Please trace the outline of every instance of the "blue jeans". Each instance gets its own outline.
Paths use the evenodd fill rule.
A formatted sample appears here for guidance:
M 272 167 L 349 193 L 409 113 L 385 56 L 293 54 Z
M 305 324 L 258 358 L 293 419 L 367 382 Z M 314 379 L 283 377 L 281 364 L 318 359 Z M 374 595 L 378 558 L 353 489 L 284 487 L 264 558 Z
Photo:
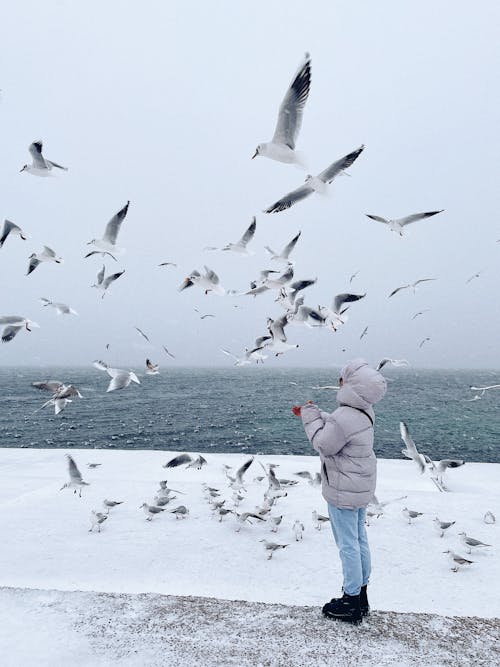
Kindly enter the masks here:
M 338 547 L 341 560 L 344 580 L 343 585 L 344 592 L 349 595 L 358 595 L 362 585 L 367 585 L 371 571 L 371 559 L 365 524 L 366 509 L 362 508 L 358 509 L 340 509 L 328 503 L 328 508 L 333 534 Z

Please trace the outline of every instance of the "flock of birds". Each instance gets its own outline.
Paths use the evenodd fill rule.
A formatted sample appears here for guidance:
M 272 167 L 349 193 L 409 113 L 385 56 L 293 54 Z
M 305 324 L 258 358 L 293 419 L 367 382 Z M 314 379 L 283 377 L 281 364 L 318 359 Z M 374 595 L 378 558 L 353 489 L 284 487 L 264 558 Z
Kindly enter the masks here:
M 283 525 L 289 525 L 296 542 L 303 541 L 305 527 L 302 518 L 294 517 L 293 523 L 283 512 L 278 513 L 278 503 L 285 504 L 289 491 L 302 481 L 313 487 L 321 486 L 321 476 L 319 472 L 313 474 L 307 470 L 295 471 L 293 479 L 278 477 L 276 464 L 258 462 L 263 473 L 253 477 L 253 484 L 267 483 L 261 503 L 251 509 L 244 509 L 240 506 L 246 503 L 249 484 L 248 472 L 256 458 L 252 456 L 236 469 L 223 463 L 223 476 L 226 488 L 212 486 L 202 482 L 202 492 L 214 518 L 221 522 L 226 518 L 233 518 L 236 532 L 240 532 L 243 527 L 256 523 L 269 526 L 270 532 L 276 534 Z M 464 465 L 464 461 L 450 459 L 434 462 L 427 456 L 419 453 L 405 423 L 400 422 L 401 436 L 406 446 L 402 453 L 416 464 L 421 475 L 426 473 L 440 492 L 450 491 L 444 482 L 445 471 Z M 149 522 L 164 512 L 172 514 L 178 519 L 186 519 L 190 513 L 186 504 L 169 505 L 181 495 L 187 495 L 182 491 L 168 487 L 168 480 L 159 480 L 159 488 L 154 491 L 153 500 L 149 502 L 144 501 L 140 506 Z M 202 454 L 193 457 L 188 453 L 181 453 L 168 460 L 162 467 L 171 470 L 180 466 L 199 471 L 209 464 Z M 102 502 L 102 511 L 91 509 L 89 533 L 96 529 L 100 533 L 102 524 L 110 517 L 110 511 L 124 502 L 105 498 Z M 71 489 L 81 497 L 83 488 L 90 485 L 83 478 L 72 456 L 67 454 L 69 479 L 60 489 Z M 366 511 L 366 523 L 369 527 L 374 518 L 378 519 L 383 516 L 387 505 L 407 499 L 407 495 L 382 502 L 374 495 Z M 463 532 L 457 534 L 469 555 L 474 550 L 487 548 L 492 546 Z M 454 573 L 462 566 L 475 562 L 449 549 L 443 552 L 449 556 Z M 276 551 L 287 548 L 291 544 L 279 542 L 260 537 L 269 560 Z M 436 516 L 432 524 L 442 538 L 455 525 L 456 521 L 443 521 Z M 311 516 L 312 525 L 318 531 L 331 520 L 313 509 Z M 401 511 L 409 525 L 424 514 L 405 506 Z M 496 516 L 488 510 L 483 518 L 485 524 L 496 524 Z M 90 462 L 86 465 L 91 469 L 101 467 L 100 463 Z

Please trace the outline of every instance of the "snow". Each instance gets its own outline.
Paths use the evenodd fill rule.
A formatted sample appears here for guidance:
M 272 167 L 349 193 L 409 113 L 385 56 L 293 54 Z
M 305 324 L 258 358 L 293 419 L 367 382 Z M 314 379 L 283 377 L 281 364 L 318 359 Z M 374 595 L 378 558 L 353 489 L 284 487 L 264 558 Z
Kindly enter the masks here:
M 311 511 L 327 512 L 319 489 L 301 480 L 277 504 L 275 513 L 284 515 L 278 534 L 271 533 L 268 523 L 247 524 L 237 534 L 232 514 L 220 523 L 212 515 L 202 490 L 202 482 L 220 488 L 230 507 L 232 491 L 227 486 L 221 464 L 238 466 L 248 457 L 238 454 L 205 454 L 208 464 L 200 471 L 185 468 L 165 469 L 161 467 L 175 452 L 141 451 L 70 450 L 87 482 L 80 499 L 69 490 L 58 491 L 68 477 L 66 461 L 63 450 L 1 449 L 0 520 L 5 541 L 0 552 L 0 585 L 9 587 L 127 593 L 157 593 L 180 596 L 198 596 L 318 607 L 342 588 L 340 562 L 328 525 L 318 532 L 312 525 Z M 440 493 L 426 476 L 421 476 L 411 461 L 379 460 L 377 495 L 380 501 L 407 495 L 408 499 L 388 505 L 384 514 L 368 528 L 373 560 L 370 600 L 374 609 L 458 616 L 499 617 L 500 605 L 495 583 L 500 577 L 497 540 L 498 524 L 486 525 L 481 518 L 488 509 L 500 517 L 499 464 L 470 463 L 446 473 L 450 493 Z M 278 463 L 277 477 L 293 479 L 298 470 L 317 471 L 317 457 L 281 456 L 258 456 L 247 473 L 248 494 L 239 511 L 252 511 L 261 500 L 267 483 L 252 481 L 263 472 L 257 461 Z M 149 522 L 139 507 L 144 501 L 151 503 L 159 480 L 166 478 L 170 486 L 186 493 L 172 502 L 188 506 L 189 518 L 180 521 L 166 511 Z M 473 564 L 454 574 L 443 551 L 449 548 L 465 556 L 457 535 L 460 530 L 493 546 L 472 552 Z M 100 533 L 89 533 L 91 509 L 100 510 L 103 498 L 125 501 L 111 512 Z M 260 538 L 290 544 L 268 561 Z M 432 522 L 435 516 L 457 523 L 440 539 Z M 404 504 L 425 514 L 409 526 L 401 514 Z M 303 542 L 296 542 L 291 525 L 299 518 L 306 527 Z M 101 462 L 101 468 L 87 469 L 86 462 Z

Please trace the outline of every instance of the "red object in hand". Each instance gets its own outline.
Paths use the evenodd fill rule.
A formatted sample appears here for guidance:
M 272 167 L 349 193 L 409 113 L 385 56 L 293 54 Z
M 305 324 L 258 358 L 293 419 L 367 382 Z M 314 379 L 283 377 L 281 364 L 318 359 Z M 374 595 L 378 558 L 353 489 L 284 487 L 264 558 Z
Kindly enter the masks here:
M 301 415 L 301 406 L 293 406 L 292 408 L 292 412 L 293 412 L 295 416 L 300 417 Z

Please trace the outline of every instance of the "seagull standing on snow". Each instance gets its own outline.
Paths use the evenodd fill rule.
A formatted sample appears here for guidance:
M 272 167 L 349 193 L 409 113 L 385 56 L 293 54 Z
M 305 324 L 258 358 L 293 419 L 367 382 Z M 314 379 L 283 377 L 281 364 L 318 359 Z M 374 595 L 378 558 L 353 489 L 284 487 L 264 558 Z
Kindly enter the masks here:
M 361 147 L 338 160 L 333 163 L 315 177 L 311 175 L 306 176 L 305 184 L 285 195 L 280 199 L 265 210 L 264 213 L 275 213 L 283 211 L 315 192 L 322 194 L 326 193 L 326 186 L 331 183 L 335 178 L 341 174 L 354 163 L 364 149 L 364 146 Z
M 164 508 L 156 506 L 151 506 L 144 502 L 140 507 L 139 509 L 143 509 L 145 514 L 146 514 L 146 520 L 148 521 L 152 521 L 153 517 L 158 514 L 166 510 Z
M 108 514 L 109 514 L 110 509 L 117 507 L 119 504 L 123 504 L 123 501 L 114 501 L 106 499 L 104 499 L 102 503 L 107 515 Z
M 455 525 L 455 521 L 450 522 L 446 522 L 440 521 L 440 519 L 436 517 L 433 522 L 436 529 L 439 532 L 441 539 L 444 535 L 445 531 L 449 529 L 451 526 Z
M 274 552 L 280 549 L 284 549 L 290 545 L 286 544 L 281 544 L 270 542 L 264 539 L 259 540 L 259 541 L 264 543 L 265 549 L 268 553 L 268 558 L 266 559 L 271 560 Z
M 320 531 L 322 527 L 323 524 L 330 521 L 329 517 L 327 517 L 323 515 L 318 514 L 317 510 L 313 510 L 312 515 L 312 519 L 316 529 Z
M 92 245 L 96 248 L 85 256 L 85 258 L 95 254 L 101 254 L 102 256 L 113 253 L 118 254 L 122 252 L 122 249 L 116 246 L 117 239 L 122 223 L 126 216 L 129 208 L 130 201 L 127 201 L 126 205 L 115 214 L 107 224 L 102 239 L 93 239 L 86 245 Z
M 34 141 L 29 147 L 29 151 L 32 157 L 32 165 L 25 164 L 20 171 L 27 171 L 27 172 L 37 176 L 52 176 L 52 170 L 54 167 L 61 170 L 67 171 L 67 168 L 60 165 L 52 161 L 45 159 L 42 155 L 42 151 L 43 145 L 42 141 Z
M 406 506 L 402 511 L 403 515 L 408 519 L 408 523 L 411 524 L 411 520 L 423 515 L 424 514 L 417 511 L 411 510 L 409 510 Z
M 366 214 L 368 218 L 388 225 L 390 230 L 397 233 L 402 237 L 404 227 L 409 224 L 435 215 L 444 211 L 442 210 L 414 214 L 398 219 L 386 219 L 382 217 L 374 215 Z
M 304 529 L 304 524 L 298 520 L 295 520 L 294 525 L 293 523 L 292 529 L 294 533 L 296 542 L 297 541 L 302 541 L 303 539 L 303 535 L 305 528 Z
M 27 240 L 27 236 L 19 226 L 9 220 L 5 219 L 3 228 L 2 233 L 0 239 L 0 248 L 2 248 L 7 238 L 10 234 L 14 235 L 18 235 L 22 240 Z
M 467 536 L 466 532 L 462 532 L 458 534 L 462 542 L 466 548 L 468 553 L 471 554 L 472 547 L 473 548 L 489 547 L 492 546 L 481 541 L 474 538 Z
M 108 516 L 100 512 L 96 512 L 95 510 L 92 510 L 91 515 L 91 527 L 88 532 L 93 532 L 94 527 L 97 526 L 99 532 L 101 532 L 101 527 L 102 523 L 108 519 Z
M 447 550 L 442 553 L 447 554 L 452 564 L 452 568 L 451 568 L 453 572 L 458 572 L 459 568 L 465 565 L 471 564 L 475 561 L 471 561 L 462 557 L 451 550 Z
M 310 55 L 306 53 L 304 62 L 299 69 L 292 82 L 280 106 L 276 128 L 271 142 L 263 143 L 258 145 L 252 159 L 259 155 L 282 162 L 300 164 L 301 160 L 295 151 L 295 145 L 300 130 L 304 108 L 308 98 L 311 81 L 311 64 Z
M 45 307 L 50 306 L 55 309 L 58 315 L 79 315 L 76 311 L 67 305 L 63 303 L 59 302 L 54 302 L 46 298 L 42 297 L 41 301 Z
M 75 495 L 79 490 L 79 497 L 81 497 L 82 486 L 87 486 L 90 484 L 83 480 L 82 476 L 74 460 L 71 456 L 67 454 L 69 477 L 70 475 L 70 481 L 66 483 L 61 487 L 61 491 L 66 488 L 73 489 Z
M 29 257 L 29 263 L 28 270 L 26 275 L 30 274 L 37 268 L 40 263 L 45 262 L 54 262 L 59 264 L 63 262 L 62 258 L 58 257 L 55 252 L 50 248 L 44 245 L 42 253 L 32 253 Z

